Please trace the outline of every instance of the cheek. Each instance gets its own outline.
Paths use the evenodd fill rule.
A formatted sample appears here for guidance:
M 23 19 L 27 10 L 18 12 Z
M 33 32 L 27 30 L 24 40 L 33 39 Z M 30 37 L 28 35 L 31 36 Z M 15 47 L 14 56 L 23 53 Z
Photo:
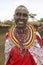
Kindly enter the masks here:
M 15 20 L 19 19 L 19 17 L 15 15 L 14 18 Z
M 24 17 L 25 20 L 28 20 L 28 17 Z

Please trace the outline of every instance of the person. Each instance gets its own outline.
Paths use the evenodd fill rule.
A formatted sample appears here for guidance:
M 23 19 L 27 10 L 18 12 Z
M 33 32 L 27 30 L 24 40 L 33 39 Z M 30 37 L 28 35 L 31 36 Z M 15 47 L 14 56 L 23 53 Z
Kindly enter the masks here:
M 15 11 L 14 18 L 15 21 L 13 26 L 12 26 L 10 30 L 6 35 L 5 48 L 5 65 L 43 65 L 43 50 L 42 43 L 40 35 L 36 29 L 35 29 L 33 25 L 31 25 L 28 21 L 29 14 L 28 10 L 25 6 L 21 5 L 17 7 Z

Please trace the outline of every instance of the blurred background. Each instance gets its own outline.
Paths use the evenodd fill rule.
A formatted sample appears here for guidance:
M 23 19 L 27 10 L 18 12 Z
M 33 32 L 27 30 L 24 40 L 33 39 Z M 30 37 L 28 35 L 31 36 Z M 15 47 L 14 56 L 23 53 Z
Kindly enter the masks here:
M 43 42 L 43 0 L 38 1 L 40 0 L 0 0 L 0 65 L 4 65 L 4 51 L 5 39 L 5 35 L 8 30 L 9 32 L 9 30 L 14 23 L 14 16 L 13 16 L 16 8 L 17 6 L 22 5 L 26 6 L 29 12 L 29 17 L 28 21 L 33 25 L 34 25 L 34 27 L 38 30 L 40 34 L 42 39 L 42 44 Z

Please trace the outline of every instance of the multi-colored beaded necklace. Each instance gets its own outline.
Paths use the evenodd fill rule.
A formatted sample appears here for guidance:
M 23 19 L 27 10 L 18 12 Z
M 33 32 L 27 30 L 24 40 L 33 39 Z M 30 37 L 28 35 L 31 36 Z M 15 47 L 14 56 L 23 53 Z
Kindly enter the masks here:
M 20 33 L 20 32 L 16 30 L 16 26 L 13 26 L 10 31 L 10 37 L 14 44 L 18 46 L 21 46 L 22 43 L 24 47 L 27 48 L 32 45 L 33 41 L 34 43 L 35 36 L 34 32 L 34 28 L 30 23 L 28 26 L 28 23 L 26 29 L 22 32 L 24 33 Z

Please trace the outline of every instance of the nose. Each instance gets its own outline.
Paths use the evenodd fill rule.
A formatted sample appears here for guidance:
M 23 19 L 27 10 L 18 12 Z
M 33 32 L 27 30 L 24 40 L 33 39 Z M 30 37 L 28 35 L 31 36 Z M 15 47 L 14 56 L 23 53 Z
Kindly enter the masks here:
M 23 20 L 24 19 L 23 14 L 21 14 L 20 19 Z

